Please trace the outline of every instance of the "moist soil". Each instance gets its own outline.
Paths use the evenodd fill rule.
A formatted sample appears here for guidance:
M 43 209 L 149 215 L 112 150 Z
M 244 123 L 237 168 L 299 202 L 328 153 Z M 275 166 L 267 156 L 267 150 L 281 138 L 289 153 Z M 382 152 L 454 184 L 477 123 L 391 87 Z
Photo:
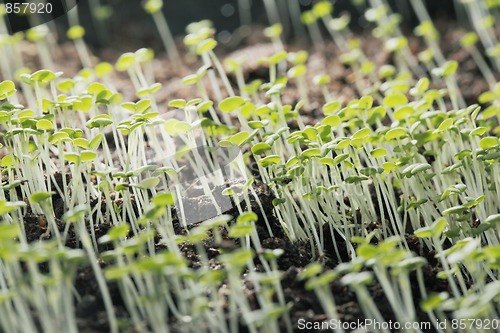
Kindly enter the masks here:
M 313 258 L 314 251 L 308 242 L 290 242 L 273 213 L 272 194 L 259 180 L 259 175 L 255 174 L 257 181 L 253 186 L 264 208 L 265 213 L 270 223 L 273 236 L 269 234 L 262 215 L 257 222 L 257 229 L 263 247 L 270 249 L 283 249 L 284 253 L 278 260 L 279 269 L 283 272 L 282 284 L 286 300 L 293 304 L 290 311 L 292 322 L 297 330 L 298 320 L 302 318 L 309 322 L 322 322 L 328 320 L 314 292 L 306 289 L 305 284 L 299 277 L 299 272 L 313 260 L 322 260 L 326 267 L 333 268 L 340 262 L 346 262 L 350 260 L 345 244 L 340 235 L 335 235 L 335 240 L 325 236 L 325 258 Z M 468 104 L 475 103 L 479 94 L 487 90 L 486 84 L 468 53 L 460 48 L 459 39 L 465 33 L 454 21 L 444 20 L 435 24 L 442 33 L 442 48 L 446 57 L 459 62 L 458 83 Z M 343 103 L 358 97 L 353 84 L 354 77 L 351 69 L 342 65 L 338 59 L 339 51 L 335 45 L 329 43 L 321 50 L 314 50 L 311 46 L 293 45 L 288 46 L 289 51 L 306 48 L 310 51 L 308 81 L 316 74 L 325 72 L 331 76 L 330 90 L 336 99 Z M 76 304 L 77 321 L 80 332 L 108 332 L 109 326 L 100 292 L 91 267 L 79 268 L 76 276 L 75 287 L 80 297 Z M 168 100 L 176 98 L 190 99 L 197 96 L 194 90 L 180 84 L 181 77 L 194 73 L 200 64 L 193 55 L 185 55 L 182 66 L 172 67 L 164 54 L 160 52 L 153 62 L 157 82 L 164 85 L 157 95 L 158 106 L 165 105 Z M 429 252 L 411 232 L 405 235 L 412 251 L 428 260 L 428 264 L 423 269 L 427 292 L 449 291 L 448 282 L 435 277 L 441 268 L 435 258 L 435 253 Z M 347 287 L 335 281 L 331 286 L 341 321 L 352 321 L 363 320 L 363 314 L 355 294 Z M 55 61 L 67 77 L 76 75 L 80 67 L 75 49 L 72 44 L 64 43 L 55 51 Z M 257 59 L 270 54 L 274 51 L 259 32 L 246 38 L 246 46 L 240 47 L 233 55 L 244 54 L 247 59 Z M 380 48 L 380 42 L 368 35 L 361 34 L 362 47 L 369 58 L 379 66 L 383 64 L 392 64 L 394 59 Z M 124 332 L 134 332 L 130 319 L 116 283 L 110 282 L 108 286 L 116 312 Z M 37 242 L 46 230 L 46 218 L 33 214 L 28 208 L 24 221 L 29 242 Z M 226 230 L 221 230 L 224 240 L 218 244 L 212 236 L 206 239 L 203 245 L 210 259 L 215 261 L 219 253 L 238 247 L 237 242 L 228 238 Z M 395 317 L 380 285 L 376 281 L 368 288 L 384 319 L 394 321 Z M 320 108 L 324 101 L 320 91 L 311 85 L 311 107 L 304 115 L 304 122 L 313 124 L 322 116 Z M 127 101 L 137 100 L 134 90 L 126 74 L 114 74 L 110 79 Z M 115 46 L 94 51 L 94 61 L 115 61 L 124 50 Z M 246 62 L 245 75 L 247 81 L 254 79 L 268 79 L 266 69 L 254 62 Z M 189 244 L 182 244 L 180 248 L 190 266 L 196 268 L 201 265 L 195 247 Z M 292 83 L 283 96 L 284 103 L 295 105 L 300 95 Z M 55 194 L 53 200 L 56 221 L 60 221 L 65 209 L 64 199 Z M 243 283 L 251 305 L 255 310 L 258 306 L 251 283 Z M 411 276 L 415 307 L 419 309 L 420 296 L 415 276 Z M 92 227 L 97 239 L 107 233 L 111 225 L 102 224 Z M 78 249 L 80 244 L 74 231 L 70 230 L 66 246 Z M 25 61 L 34 69 L 39 66 L 32 50 L 27 49 Z M 423 49 L 417 38 L 409 38 L 409 45 L 415 53 Z M 175 210 L 173 210 L 175 233 L 184 234 L 188 231 L 177 223 Z M 189 198 L 193 204 L 203 205 L 206 199 L 201 196 Z M 379 228 L 381 221 L 368 221 L 365 226 L 374 229 Z M 105 208 L 105 198 L 97 198 L 91 203 Z M 182 325 L 172 320 L 172 332 L 182 331 Z M 429 321 L 427 315 L 419 310 L 418 321 Z M 99 253 L 110 249 L 110 245 L 99 245 Z M 237 217 L 237 211 L 230 211 L 226 214 Z M 65 227 L 62 222 L 58 222 L 61 232 Z M 324 235 L 330 235 L 330 229 L 324 229 Z M 258 269 L 262 269 L 257 258 L 255 264 Z M 223 54 L 230 54 L 233 50 L 223 50 Z M 62 176 L 56 174 L 56 181 L 61 181 Z M 340 259 L 336 255 L 335 244 L 340 254 Z M 103 269 L 107 265 L 103 260 L 100 264 Z M 240 332 L 248 331 L 242 324 Z M 261 212 L 256 205 L 253 211 Z M 156 250 L 163 250 L 160 243 Z M 296 127 L 290 122 L 290 128 Z M 255 205 L 255 198 L 250 204 Z M 346 204 L 350 203 L 347 196 Z

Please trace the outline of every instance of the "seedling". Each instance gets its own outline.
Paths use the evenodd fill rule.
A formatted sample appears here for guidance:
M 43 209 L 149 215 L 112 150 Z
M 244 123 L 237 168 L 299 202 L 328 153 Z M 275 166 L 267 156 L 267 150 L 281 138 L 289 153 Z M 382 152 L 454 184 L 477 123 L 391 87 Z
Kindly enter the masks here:
M 158 30 L 161 38 L 170 60 L 175 65 L 179 65 L 181 61 L 178 50 L 164 15 L 162 11 L 163 7 L 163 0 L 147 0 L 144 4 L 144 8 L 148 14 L 152 15 Z
M 78 25 L 73 25 L 75 26 L 70 27 L 66 34 L 68 38 L 74 41 L 76 49 L 77 49 L 80 59 L 82 63 L 85 68 L 91 68 L 92 67 L 90 56 L 87 49 L 83 38 L 85 35 L 85 30 L 82 26 Z

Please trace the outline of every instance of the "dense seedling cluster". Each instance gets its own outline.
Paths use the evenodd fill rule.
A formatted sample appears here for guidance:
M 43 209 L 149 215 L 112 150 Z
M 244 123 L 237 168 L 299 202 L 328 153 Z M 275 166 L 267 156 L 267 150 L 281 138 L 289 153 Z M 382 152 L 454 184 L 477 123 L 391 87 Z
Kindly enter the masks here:
M 474 28 L 459 41 L 474 60 L 488 87 L 474 102 L 465 98 L 457 83 L 458 61 L 446 59 L 439 46 L 439 36 L 421 0 L 408 1 L 420 20 L 412 38 L 401 33 L 401 18 L 384 0 L 355 1 L 392 63 L 380 64 L 366 54 L 361 41 L 349 29 L 350 16 L 336 14 L 330 1 L 319 1 L 303 13 L 292 0 L 288 8 L 296 33 L 308 33 L 317 53 L 331 46 L 324 29 L 333 40 L 339 61 L 352 72 L 351 81 L 357 97 L 347 100 L 331 87 L 329 72 L 310 72 L 308 51 L 288 52 L 282 41 L 284 21 L 274 0 L 264 0 L 272 26 L 263 31 L 274 51 L 259 60 L 259 66 L 269 69 L 266 79 L 247 80 L 243 58 L 220 58 L 210 21 L 191 24 L 184 40 L 185 51 L 199 57 L 201 65 L 179 81 L 179 85 L 191 86 L 193 94 L 188 100 L 173 96 L 166 105 L 155 98 L 165 82 L 155 82 L 153 51 L 146 48 L 120 55 L 115 64 L 97 62 L 89 55 L 77 17 L 71 14 L 68 37 L 74 41 L 83 69 L 72 79 L 57 71 L 50 50 L 58 46 L 46 25 L 13 36 L 1 35 L 0 123 L 2 130 L 2 189 L 0 193 L 0 329 L 6 332 L 78 332 L 77 306 L 85 301 L 75 283 L 79 271 L 91 270 L 100 293 L 109 331 L 166 332 L 293 332 L 299 318 L 292 291 L 284 289 L 283 278 L 293 279 L 300 291 L 313 295 L 323 319 L 305 318 L 309 321 L 356 320 L 337 305 L 340 291 L 351 293 L 359 308 L 359 318 L 436 323 L 454 319 L 495 319 L 499 317 L 500 203 L 500 84 L 498 80 L 499 46 L 495 21 L 500 14 L 498 1 L 456 1 L 456 7 Z M 148 0 L 144 5 L 159 27 L 171 62 L 182 62 L 161 12 L 162 0 Z M 299 244 L 309 256 L 307 266 L 292 277 L 280 260 Z M 24 68 L 21 44 L 35 43 L 43 70 Z M 128 76 L 136 96 L 123 96 L 115 87 L 111 78 L 121 72 Z M 386 318 L 372 290 L 373 284 L 381 287 L 392 317 Z M 117 288 L 123 312 L 117 313 L 116 297 L 111 296 L 111 288 Z M 287 249 L 269 244 L 274 237 L 286 240 Z M 296 92 L 291 103 L 284 98 L 288 91 Z M 38 229 L 39 240 L 29 237 Z M 240 8 L 247 8 L 247 1 L 239 1 Z M 451 332 L 436 326 L 431 331 Z M 477 332 L 475 326 L 462 331 Z

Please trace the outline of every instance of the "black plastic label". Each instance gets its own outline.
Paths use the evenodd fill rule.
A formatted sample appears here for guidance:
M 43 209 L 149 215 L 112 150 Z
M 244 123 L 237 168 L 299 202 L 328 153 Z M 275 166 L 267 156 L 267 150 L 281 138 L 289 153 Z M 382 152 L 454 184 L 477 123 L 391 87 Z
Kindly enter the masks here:
M 41 24 L 46 23 L 65 14 L 76 6 L 81 0 L 0 0 L 4 5 L 4 10 L 5 14 L 4 18 L 7 29 L 10 34 L 26 30 Z

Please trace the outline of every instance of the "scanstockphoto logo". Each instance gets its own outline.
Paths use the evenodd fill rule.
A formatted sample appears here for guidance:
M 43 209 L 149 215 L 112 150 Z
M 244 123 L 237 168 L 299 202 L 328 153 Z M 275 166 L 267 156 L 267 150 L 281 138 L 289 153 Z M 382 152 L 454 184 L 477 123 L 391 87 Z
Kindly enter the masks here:
M 4 19 L 8 33 L 12 34 L 17 32 L 24 31 L 42 24 L 46 23 L 66 14 L 69 11 L 79 4 L 80 0 L 0 0 L 0 3 L 3 3 Z
M 245 183 L 237 165 L 242 165 L 243 161 L 242 152 L 238 146 L 224 147 L 212 147 L 201 145 L 193 148 L 182 149 L 177 153 L 164 158 L 156 159 L 151 164 L 166 171 L 168 182 L 168 190 L 176 195 L 175 207 L 177 216 L 180 222 L 185 225 L 190 225 L 210 219 L 226 213 L 244 202 L 243 189 Z

